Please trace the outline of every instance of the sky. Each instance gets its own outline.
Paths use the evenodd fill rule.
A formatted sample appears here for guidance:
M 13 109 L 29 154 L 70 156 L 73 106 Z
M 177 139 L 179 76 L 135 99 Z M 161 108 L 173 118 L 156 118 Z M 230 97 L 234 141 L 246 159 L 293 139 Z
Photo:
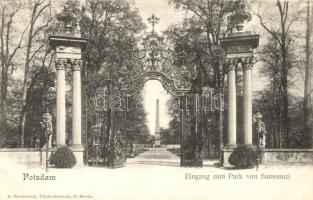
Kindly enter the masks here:
M 139 12 L 142 18 L 147 24 L 150 28 L 151 27 L 147 22 L 147 18 L 148 18 L 153 14 L 160 18 L 160 23 L 156 26 L 156 30 L 160 32 L 166 29 L 168 25 L 173 24 L 180 22 L 184 18 L 185 14 L 185 12 L 179 11 L 175 9 L 173 5 L 169 5 L 167 0 L 129 0 L 133 5 L 139 9 Z

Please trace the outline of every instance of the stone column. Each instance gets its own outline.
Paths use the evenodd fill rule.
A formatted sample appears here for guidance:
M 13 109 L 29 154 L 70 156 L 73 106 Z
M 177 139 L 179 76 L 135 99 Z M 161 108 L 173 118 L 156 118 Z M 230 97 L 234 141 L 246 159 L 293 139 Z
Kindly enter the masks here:
M 228 95 L 227 99 L 228 107 L 228 114 L 227 112 L 228 120 L 227 140 L 227 142 L 226 146 L 230 147 L 232 146 L 236 146 L 236 119 L 236 80 L 235 67 L 237 63 L 236 59 L 229 59 L 227 65 L 228 63 L 227 70 L 227 75 Z
M 243 79 L 244 85 L 243 90 L 244 88 L 243 95 L 243 121 L 244 131 L 243 140 L 244 144 L 247 144 L 252 145 L 252 65 L 251 63 L 252 59 L 250 58 L 244 58 L 242 62 L 243 66 Z
M 57 59 L 56 65 L 57 73 L 57 107 L 56 134 L 56 140 L 57 146 L 63 146 L 67 143 L 65 143 L 66 135 L 66 114 L 65 93 L 65 89 L 66 85 L 65 80 L 65 75 L 66 59 Z
M 72 147 L 82 148 L 81 137 L 81 63 L 82 65 L 81 60 L 75 60 L 72 62 L 73 78 L 73 85 L 72 104 Z

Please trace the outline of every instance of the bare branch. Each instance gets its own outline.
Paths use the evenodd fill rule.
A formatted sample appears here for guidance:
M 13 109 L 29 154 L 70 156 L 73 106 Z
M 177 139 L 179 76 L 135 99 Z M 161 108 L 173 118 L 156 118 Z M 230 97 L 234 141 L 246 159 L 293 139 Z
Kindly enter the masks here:
M 43 11 L 50 6 L 50 1 L 49 3 L 42 7 L 38 12 L 34 18 L 33 23 L 35 23 L 40 16 Z M 40 3 L 39 6 L 41 5 Z M 43 3 L 42 1 L 41 3 Z
M 282 45 L 282 44 L 280 40 L 277 36 L 276 33 L 268 28 L 263 21 L 263 20 L 260 14 L 256 13 L 252 11 L 259 19 L 261 25 L 268 33 L 274 37 L 276 41 L 280 44 L 281 47 Z
M 29 60 L 30 61 L 35 57 L 33 56 L 37 56 L 36 55 L 45 45 L 45 43 L 42 43 L 37 49 L 31 56 Z
M 287 27 L 286 32 L 287 34 L 289 31 L 291 26 L 294 22 L 298 21 L 299 17 L 298 15 L 298 17 L 294 17 L 290 22 Z
M 37 28 L 33 33 L 31 37 L 32 40 L 39 32 L 43 30 L 43 29 L 48 27 L 50 22 L 54 19 L 50 18 L 49 19 L 46 23 L 46 24 L 43 25 Z
M 22 44 L 21 46 L 23 39 L 24 35 L 29 26 L 29 23 L 24 30 L 21 36 L 18 44 L 9 58 L 8 60 L 10 63 L 16 53 L 18 49 L 22 48 Z

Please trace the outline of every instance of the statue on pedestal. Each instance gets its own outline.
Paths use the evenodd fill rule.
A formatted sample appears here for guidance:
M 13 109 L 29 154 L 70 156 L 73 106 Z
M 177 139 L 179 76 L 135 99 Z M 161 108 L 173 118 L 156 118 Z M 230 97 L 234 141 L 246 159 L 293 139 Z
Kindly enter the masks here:
M 263 115 L 259 112 L 257 112 L 254 116 L 253 118 L 255 130 L 257 138 L 258 145 L 260 145 L 260 147 L 265 148 L 266 144 L 266 138 L 267 132 L 265 126 L 265 124 L 262 119 L 263 119 Z
M 53 132 L 52 121 L 52 117 L 50 113 L 46 112 L 43 116 L 42 119 L 41 123 L 40 121 L 41 127 L 45 130 L 46 138 L 47 138 L 46 145 L 48 145 L 49 148 L 52 148 L 52 136 Z

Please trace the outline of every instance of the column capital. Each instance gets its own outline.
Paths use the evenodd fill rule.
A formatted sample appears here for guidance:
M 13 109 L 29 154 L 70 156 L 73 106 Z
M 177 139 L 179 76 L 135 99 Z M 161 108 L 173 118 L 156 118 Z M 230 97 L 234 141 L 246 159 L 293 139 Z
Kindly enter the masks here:
M 253 62 L 253 58 L 251 57 L 244 57 L 246 58 L 242 58 L 242 62 L 243 70 L 245 70 L 252 69 L 253 65 L 252 60 Z
M 65 70 L 67 64 L 67 60 L 62 58 L 57 58 L 56 61 L 56 65 L 55 66 L 57 70 Z
M 71 59 L 71 64 L 73 72 L 74 71 L 81 71 L 82 65 L 82 60 L 78 59 L 73 59 L 72 61 Z
M 236 66 L 238 63 L 238 59 L 234 58 L 228 58 L 227 60 L 226 58 L 227 67 L 227 71 L 235 70 Z

